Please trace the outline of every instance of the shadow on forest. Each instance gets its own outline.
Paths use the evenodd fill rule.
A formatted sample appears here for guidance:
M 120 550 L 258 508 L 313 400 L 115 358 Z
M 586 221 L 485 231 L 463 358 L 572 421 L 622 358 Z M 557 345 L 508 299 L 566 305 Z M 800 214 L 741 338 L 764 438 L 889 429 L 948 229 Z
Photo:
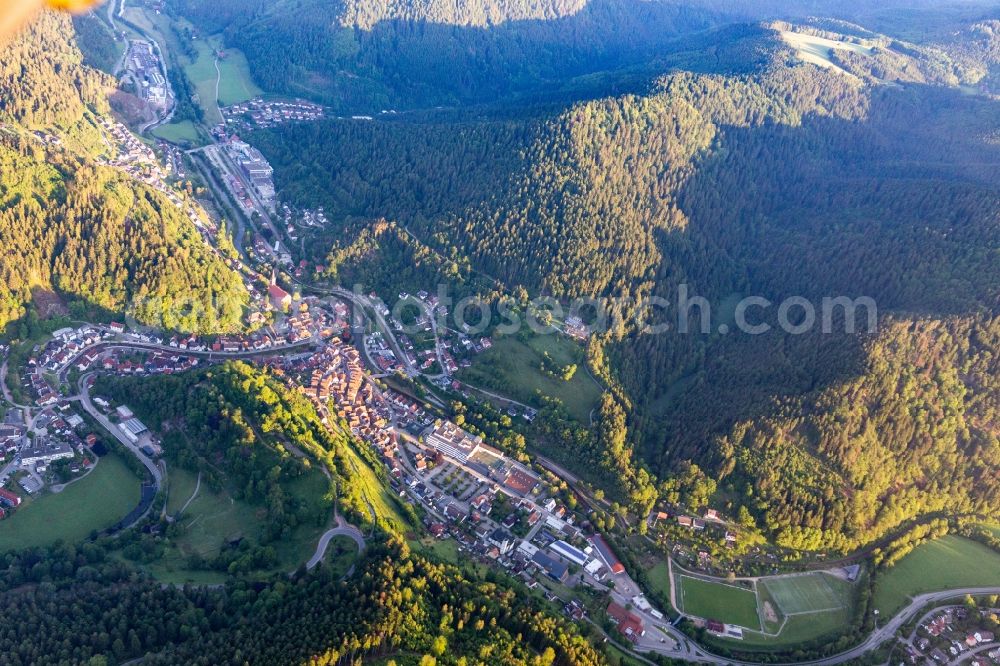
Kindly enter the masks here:
M 865 120 L 850 122 L 830 117 L 806 116 L 801 126 L 771 124 L 753 128 L 725 127 L 715 149 L 703 158 L 677 197 L 690 222 L 685 231 L 661 237 L 669 262 L 678 260 L 671 248 L 702 247 L 701 256 L 689 257 L 684 269 L 694 289 L 716 304 L 731 294 L 764 296 L 775 304 L 769 312 L 754 311 L 776 328 L 775 309 L 783 299 L 800 295 L 815 305 L 818 314 L 823 297 L 872 297 L 882 315 L 946 317 L 998 310 L 1000 267 L 995 257 L 1000 244 L 1000 189 L 992 175 L 1000 161 L 1000 147 L 986 142 L 995 103 L 927 85 L 877 88 Z M 644 396 L 647 458 L 662 465 L 681 458 L 712 459 L 718 452 L 706 450 L 713 437 L 727 433 L 736 422 L 774 415 L 788 398 L 812 395 L 860 376 L 867 368 L 866 335 L 848 333 L 791 335 L 776 330 L 764 335 L 664 336 L 659 340 L 631 339 L 615 350 L 631 373 L 633 395 Z
M 334 6 L 305 15 L 270 15 L 267 20 L 229 29 L 226 37 L 246 53 L 256 78 L 266 88 L 309 95 L 345 112 L 418 109 L 497 103 L 569 103 L 573 100 L 645 91 L 653 79 L 675 64 L 704 71 L 733 72 L 755 67 L 760 54 L 744 48 L 748 38 L 759 38 L 762 28 L 747 24 L 732 25 L 744 16 L 727 10 L 684 6 L 665 2 L 630 2 L 619 0 L 594 0 L 575 13 L 561 18 L 507 21 L 486 27 L 452 25 L 430 21 L 384 20 L 367 29 L 329 28 L 337 20 Z

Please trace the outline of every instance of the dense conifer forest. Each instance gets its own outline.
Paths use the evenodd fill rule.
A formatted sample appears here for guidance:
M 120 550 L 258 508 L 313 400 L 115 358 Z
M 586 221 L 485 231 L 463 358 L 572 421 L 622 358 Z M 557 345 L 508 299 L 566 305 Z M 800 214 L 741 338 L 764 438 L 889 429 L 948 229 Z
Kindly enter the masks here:
M 73 28 L 68 17 L 45 14 L 5 48 L 0 63 L 0 240 L 6 252 L 0 262 L 0 328 L 21 317 L 34 289 L 52 289 L 87 308 L 134 316 L 137 320 L 175 330 L 208 333 L 239 329 L 247 296 L 239 277 L 210 250 L 182 211 L 168 201 L 164 195 L 118 171 L 98 163 L 97 157 L 106 150 L 96 119 L 109 116 L 107 96 L 112 84 L 108 77 L 84 65 L 72 38 Z
M 549 396 L 530 425 L 514 427 L 508 415 L 451 404 L 468 426 L 511 454 L 541 452 L 583 476 L 603 503 L 588 527 L 612 533 L 618 517 L 642 532 L 654 506 L 699 511 L 711 504 L 790 550 L 845 552 L 881 544 L 875 563 L 892 564 L 954 518 L 960 526 L 1000 516 L 1000 199 L 994 168 L 1000 160 L 995 107 L 1000 86 L 1000 23 L 978 14 L 925 29 L 912 22 L 889 36 L 878 33 L 899 8 L 936 12 L 935 2 L 890 3 L 859 13 L 864 1 L 806 3 L 836 21 L 786 16 L 781 2 L 635 2 L 624 0 L 387 1 L 175 0 L 164 6 L 245 53 L 256 82 L 269 92 L 319 99 L 341 115 L 372 113 L 377 119 L 329 119 L 245 134 L 274 164 L 281 198 L 300 206 L 324 206 L 332 226 L 308 240 L 322 279 L 390 294 L 448 283 L 455 291 L 526 307 L 530 296 L 609 298 L 612 324 L 576 350 L 572 371 L 543 356 L 543 370 L 554 377 L 589 371 L 603 390 L 587 424 Z M 274 370 L 234 362 L 180 376 L 100 379 L 94 390 L 131 407 L 162 436 L 167 463 L 251 506 L 264 529 L 259 542 L 189 567 L 227 575 L 225 585 L 169 586 L 145 570 L 182 530 L 157 510 L 126 534 L 0 554 L 0 606 L 12 621 L 0 623 L 0 663 L 312 664 L 377 663 L 589 666 L 606 663 L 595 626 L 567 621 L 541 594 L 484 567 L 449 565 L 410 549 L 420 528 L 416 510 L 389 493 L 388 516 L 376 512 L 368 494 L 387 491 L 384 467 L 343 423 L 329 423 Z M 76 316 L 130 317 L 164 329 L 201 333 L 237 331 L 248 299 L 241 281 L 167 196 L 110 166 L 100 119 L 107 118 L 114 52 L 101 43 L 104 23 L 45 14 L 0 51 L 0 324 L 11 337 L 31 337 L 38 314 L 31 306 L 39 291 L 55 292 Z M 761 335 L 730 334 L 733 303 L 752 294 L 769 300 L 870 297 L 879 310 L 875 326 L 856 333 L 782 332 L 771 309 L 756 314 L 773 329 Z M 334 507 L 365 531 L 367 546 L 347 575 L 326 568 L 278 572 L 274 547 L 303 524 L 325 530 Z M 682 285 L 713 309 L 706 333 L 679 333 L 681 320 L 696 328 L 700 313 L 668 311 L 671 331 L 651 336 L 632 319 L 638 301 L 655 295 L 675 304 Z M 861 46 L 830 51 L 828 68 L 807 64 L 787 41 L 787 31 Z M 306 503 L 286 489 L 321 468 L 322 496 Z M 177 119 L 200 120 L 194 104 L 183 98 Z M 973 538 L 995 546 L 996 534 L 973 526 Z
M 355 576 L 339 581 L 323 568 L 265 582 L 235 581 L 223 588 L 163 586 L 113 557 L 102 542 L 7 554 L 0 559 L 4 575 L 0 595 L 4 609 L 20 619 L 0 626 L 0 644 L 5 662 L 14 665 L 41 663 L 105 665 L 142 657 L 145 664 L 327 664 L 383 658 L 441 664 L 594 665 L 606 663 L 576 627 L 544 610 L 540 601 L 512 588 L 510 583 L 434 563 L 413 552 L 397 536 L 388 536 L 368 548 Z
M 711 335 L 640 335 L 626 320 L 589 345 L 590 363 L 616 390 L 605 399 L 600 433 L 574 434 L 557 425 L 538 432 L 541 445 L 599 462 L 605 479 L 640 515 L 671 489 L 657 487 L 693 463 L 711 477 L 731 504 L 747 506 L 781 543 L 800 548 L 854 548 L 946 505 L 976 514 L 996 512 L 997 482 L 986 470 L 1000 450 L 996 429 L 996 314 L 1000 296 L 998 193 L 989 167 L 997 158 L 990 98 L 965 94 L 955 86 L 981 83 L 996 59 L 992 23 L 982 23 L 943 43 L 917 46 L 856 29 L 875 45 L 869 56 L 835 52 L 838 71 L 800 63 L 779 35 L 787 23 L 745 28 L 708 57 L 684 56 L 691 72 L 663 74 L 645 92 L 576 103 L 563 111 L 438 120 L 332 121 L 259 132 L 253 138 L 278 166 L 278 186 L 291 200 L 332 210 L 339 231 L 328 259 L 335 279 L 372 276 L 350 266 L 369 266 L 373 219 L 408 231 L 393 247 L 382 242 L 380 259 L 412 267 L 413 246 L 427 245 L 458 275 L 488 275 L 507 294 L 518 290 L 570 299 L 581 296 L 664 297 L 674 303 L 681 283 L 716 306 Z M 875 335 L 716 336 L 726 301 L 759 294 L 776 303 L 788 297 L 872 297 L 883 317 Z M 822 37 L 845 24 L 818 24 L 796 30 Z M 410 275 L 415 284 L 441 275 L 433 271 Z M 899 392 L 910 376 L 922 390 Z

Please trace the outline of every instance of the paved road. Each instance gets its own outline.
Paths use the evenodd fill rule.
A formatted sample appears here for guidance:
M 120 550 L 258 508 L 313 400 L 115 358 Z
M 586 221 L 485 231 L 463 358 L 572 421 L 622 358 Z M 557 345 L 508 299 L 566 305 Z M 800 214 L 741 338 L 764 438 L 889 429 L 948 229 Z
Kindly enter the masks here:
M 5 400 L 15 407 L 25 411 L 25 417 L 30 419 L 30 408 L 29 406 L 17 404 L 14 400 L 7 383 L 8 367 L 8 359 L 5 358 L 0 369 L 0 389 Z
M 805 663 L 817 666 L 831 666 L 858 658 L 864 654 L 875 649 L 894 637 L 897 630 L 911 619 L 924 607 L 930 604 L 942 602 L 970 594 L 976 596 L 994 594 L 1000 594 L 1000 586 L 995 587 L 968 588 L 921 594 L 913 597 L 911 603 L 898 613 L 887 623 L 875 631 L 860 645 L 848 651 L 832 657 Z
M 358 545 L 359 553 L 364 550 L 366 546 L 364 537 L 358 528 L 346 522 L 342 517 L 338 516 L 338 527 L 329 530 L 321 536 L 314 554 L 309 560 L 306 565 L 307 569 L 311 570 L 317 566 L 325 557 L 329 545 L 333 538 L 337 536 L 346 536 L 352 539 Z
M 990 651 L 994 649 L 1000 648 L 1000 642 L 991 642 L 976 647 L 968 651 L 963 653 L 955 659 L 950 662 L 948 666 L 957 666 L 970 660 L 975 656 L 984 652 Z
M 89 346 L 82 349 L 62 366 L 58 373 L 61 379 L 74 364 L 84 355 L 95 350 L 121 349 L 145 351 L 157 351 L 185 356 L 212 359 L 239 359 L 254 358 L 302 348 L 317 344 L 313 338 L 308 338 L 299 342 L 274 346 L 255 350 L 232 352 L 201 350 L 187 350 L 160 344 L 122 341 L 102 341 Z
M 939 603 L 969 595 L 978 596 L 994 594 L 1000 594 L 1000 586 L 992 587 L 966 588 L 921 594 L 912 598 L 911 602 L 888 622 L 873 632 L 859 645 L 849 650 L 833 656 L 817 660 L 779 664 L 774 666 L 834 666 L 852 661 L 878 648 L 894 637 L 899 628 L 911 620 L 923 608 L 931 604 Z M 735 664 L 741 666 L 753 666 L 753 662 L 743 662 L 714 655 L 699 647 L 694 647 L 693 652 L 684 651 L 680 653 L 668 650 L 659 650 L 654 647 L 651 651 L 702 663 L 725 664 Z M 685 636 L 685 641 L 694 646 L 693 642 Z
M 163 470 L 135 445 L 123 435 L 118 427 L 110 422 L 105 415 L 92 404 L 90 397 L 88 381 L 94 374 L 90 373 L 81 377 L 79 381 L 80 394 L 70 400 L 78 400 L 86 411 L 106 430 L 120 442 L 142 462 L 154 479 L 154 485 L 157 491 L 162 487 L 163 477 Z

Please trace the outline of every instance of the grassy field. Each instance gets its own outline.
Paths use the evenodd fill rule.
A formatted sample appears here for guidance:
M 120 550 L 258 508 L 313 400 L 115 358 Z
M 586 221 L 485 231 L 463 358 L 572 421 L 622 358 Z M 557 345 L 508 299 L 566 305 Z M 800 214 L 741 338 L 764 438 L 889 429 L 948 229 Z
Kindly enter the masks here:
M 219 88 L 219 102 L 224 106 L 248 100 L 261 95 L 262 91 L 254 83 L 250 72 L 249 65 L 244 54 L 236 49 L 225 48 L 226 57 L 220 61 L 221 78 Z
M 666 599 L 670 599 L 670 590 L 669 569 L 666 561 L 660 561 L 648 571 L 648 578 L 653 589 L 663 595 Z
M 140 497 L 140 481 L 116 454 L 110 454 L 100 459 L 96 469 L 84 478 L 68 486 L 60 493 L 45 493 L 34 498 L 26 498 L 20 508 L 11 516 L 0 523 L 0 551 L 17 548 L 49 545 L 60 539 L 69 542 L 77 542 L 89 537 L 92 532 L 110 527 L 127 514 L 138 504 Z
M 346 536 L 336 536 L 331 541 L 328 548 L 324 564 L 337 578 L 345 576 L 357 559 L 359 553 L 357 545 L 352 539 Z
M 940 539 L 921 545 L 876 579 L 874 600 L 875 606 L 883 616 L 889 616 L 905 605 L 911 595 L 927 592 L 961 587 L 995 585 L 1000 581 L 1000 554 L 981 544 L 958 536 L 949 535 Z
M 429 537 L 425 537 L 418 540 L 414 539 L 410 541 L 411 547 L 421 550 L 445 562 L 452 564 L 459 564 L 458 543 L 453 539 L 440 539 Z
M 222 122 L 217 103 L 217 92 L 216 85 L 218 81 L 218 102 L 224 105 L 246 100 L 263 93 L 253 82 L 245 56 L 240 51 L 224 47 L 220 36 L 196 39 L 190 42 L 195 57 L 189 57 L 178 33 L 171 24 L 171 20 L 177 20 L 176 27 L 182 29 L 194 27 L 184 19 L 172 19 L 164 15 L 153 15 L 139 8 L 128 8 L 127 16 L 155 37 L 159 43 L 175 55 L 198 96 L 198 102 L 204 113 L 205 124 L 214 125 Z M 218 71 L 215 65 L 215 53 L 223 48 L 227 57 L 220 61 Z M 194 141 L 188 133 L 180 138 Z M 172 141 L 167 135 L 161 137 Z
M 169 470 L 167 477 L 168 492 L 166 510 L 169 515 L 173 516 L 181 509 L 191 496 L 197 484 L 197 474 L 191 472 L 176 466 L 172 466 Z
M 776 603 L 781 614 L 788 615 L 838 609 L 848 604 L 850 600 L 850 585 L 827 574 L 817 572 L 799 576 L 783 576 L 762 581 Z
M 198 56 L 184 65 L 185 72 L 198 93 L 201 107 L 204 111 L 206 123 L 213 125 L 222 121 L 216 102 L 223 106 L 247 100 L 260 95 L 262 91 L 254 84 L 250 74 L 249 66 L 243 53 L 237 50 L 227 48 L 223 49 L 220 38 L 214 37 L 207 40 L 195 40 L 193 44 Z M 219 61 L 218 72 L 215 65 L 215 53 L 221 49 L 225 51 L 225 58 Z M 218 81 L 218 99 L 216 95 L 216 85 Z
M 733 624 L 752 629 L 760 629 L 760 623 L 757 611 L 757 599 L 755 591 L 719 582 L 709 582 L 681 575 L 677 577 L 678 591 L 678 602 L 685 613 L 706 619 L 712 619 L 729 624 Z
M 759 579 L 754 590 L 719 581 L 705 581 L 682 575 L 675 576 L 681 611 L 695 616 L 741 626 L 745 629 L 743 640 L 712 636 L 710 640 L 720 645 L 745 647 L 764 651 L 784 648 L 802 642 L 840 633 L 850 625 L 856 592 L 854 585 L 826 573 L 815 572 L 802 575 L 781 576 Z M 649 570 L 652 587 L 666 596 L 670 594 L 666 562 L 661 562 Z M 765 612 L 766 604 L 770 604 L 776 613 L 775 620 L 768 620 Z
M 224 580 L 225 574 L 209 571 L 189 570 L 186 558 L 196 553 L 205 559 L 218 555 L 227 539 L 243 538 L 256 542 L 263 534 L 263 508 L 236 500 L 226 491 L 214 491 L 203 482 L 198 494 L 181 517 L 179 525 L 184 529 L 180 535 L 172 539 L 162 558 L 149 566 L 150 571 L 161 581 L 176 583 L 209 583 Z M 303 525 L 293 531 L 291 536 L 273 544 L 280 563 L 272 571 L 293 570 L 313 554 L 320 534 L 325 530 L 327 526 Z M 328 481 L 317 469 L 284 486 L 286 493 L 311 501 L 319 502 L 327 491 Z M 170 473 L 172 477 L 181 476 L 185 487 L 190 482 L 184 475 L 194 478 L 190 472 L 174 470 Z M 177 502 L 178 507 L 188 500 L 190 490 L 182 501 Z
M 846 41 L 832 40 L 827 38 L 799 33 L 785 31 L 780 34 L 783 40 L 796 50 L 797 56 L 806 62 L 825 68 L 831 68 L 843 71 L 840 67 L 833 62 L 833 51 L 840 50 L 863 55 L 871 55 L 873 51 L 871 47 Z
M 386 524 L 390 529 L 399 533 L 404 533 L 411 527 L 408 519 L 400 510 L 398 496 L 393 493 L 389 487 L 380 480 L 372 469 L 349 445 L 345 449 L 348 453 L 348 459 L 357 477 L 358 488 L 371 509 L 375 512 L 377 520 Z
M 729 646 L 737 644 L 741 647 L 758 647 L 764 650 L 775 650 L 824 637 L 838 634 L 848 627 L 851 621 L 851 608 L 843 608 L 830 611 L 790 616 L 784 619 L 780 634 L 776 636 L 770 636 L 755 632 L 744 632 L 743 641 L 722 641 Z
M 634 657 L 622 651 L 613 645 L 609 643 L 605 645 L 605 652 L 608 662 L 612 666 L 643 666 L 644 662 L 640 661 Z
M 499 393 L 528 404 L 539 405 L 538 393 L 560 399 L 571 415 L 581 423 L 589 423 L 590 411 L 599 405 L 601 389 L 587 374 L 581 348 L 575 343 L 564 337 L 556 335 L 536 335 L 524 341 L 512 336 L 497 337 L 492 348 L 481 355 L 470 368 L 460 372 L 460 377 L 479 387 Z M 575 364 L 579 367 L 571 380 L 567 381 L 542 371 L 542 359 L 545 352 L 560 366 Z
M 180 143 L 185 141 L 194 144 L 203 144 L 204 141 L 193 121 L 186 120 L 179 123 L 171 123 L 157 127 L 152 130 L 152 134 L 157 137 L 173 143 Z

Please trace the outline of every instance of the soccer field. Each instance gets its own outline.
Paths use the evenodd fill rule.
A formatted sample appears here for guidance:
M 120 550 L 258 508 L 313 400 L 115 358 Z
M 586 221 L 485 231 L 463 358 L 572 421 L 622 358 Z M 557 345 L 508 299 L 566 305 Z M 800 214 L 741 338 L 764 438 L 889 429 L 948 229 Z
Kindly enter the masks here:
M 757 630 L 761 629 L 757 608 L 757 598 L 754 591 L 726 583 L 706 581 L 682 575 L 677 577 L 680 598 L 679 601 L 685 613 L 706 619 L 710 619 L 751 629 Z
M 784 576 L 760 581 L 767 589 L 777 604 L 781 613 L 787 615 L 843 608 L 846 600 L 835 584 L 841 582 L 824 573 L 811 573 L 797 576 Z

